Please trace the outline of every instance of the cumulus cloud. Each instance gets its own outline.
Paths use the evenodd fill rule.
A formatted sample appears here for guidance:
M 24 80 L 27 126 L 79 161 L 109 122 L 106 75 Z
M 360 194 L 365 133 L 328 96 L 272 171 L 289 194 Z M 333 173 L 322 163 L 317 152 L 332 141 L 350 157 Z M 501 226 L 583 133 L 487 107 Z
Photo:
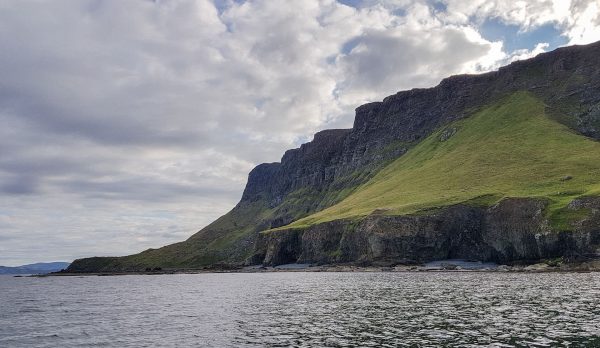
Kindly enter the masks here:
M 570 44 L 585 44 L 597 41 L 600 37 L 600 2 L 596 0 L 530 0 L 526 1 L 478 0 L 467 1 L 457 0 L 445 0 L 447 8 L 446 18 L 450 21 L 467 23 L 475 19 L 481 21 L 490 18 L 500 18 L 508 24 L 518 25 L 524 32 L 548 24 L 552 24 L 560 28 L 564 36 L 568 38 Z
M 0 264 L 16 264 L 34 261 L 67 260 L 82 256 L 127 254 L 181 240 L 227 211 L 239 200 L 249 170 L 260 162 L 278 161 L 284 150 L 309 139 L 317 129 L 351 126 L 354 108 L 364 102 L 378 100 L 401 89 L 432 86 L 450 74 L 488 71 L 515 59 L 523 59 L 552 48 L 540 41 L 519 50 L 507 51 L 501 40 L 486 38 L 479 28 L 486 19 L 497 18 L 526 32 L 547 24 L 555 26 L 570 43 L 584 43 L 600 39 L 598 2 L 586 0 L 554 1 L 355 0 L 236 1 L 231 0 L 121 1 L 69 0 L 60 2 L 48 1 L 0 2 L 0 80 L 0 260 Z
M 505 56 L 500 42 L 489 42 L 471 27 L 467 26 L 446 24 L 436 17 L 432 8 L 423 4 L 416 4 L 405 9 L 404 16 L 390 18 L 390 25 L 382 29 L 365 29 L 363 33 L 352 40 L 352 49 L 346 54 L 339 55 L 337 63 L 342 70 L 340 88 L 339 92 L 348 105 L 354 103 L 361 98 L 365 101 L 381 98 L 380 96 L 394 93 L 401 89 L 433 86 L 442 78 L 451 74 L 484 71 L 494 68 Z

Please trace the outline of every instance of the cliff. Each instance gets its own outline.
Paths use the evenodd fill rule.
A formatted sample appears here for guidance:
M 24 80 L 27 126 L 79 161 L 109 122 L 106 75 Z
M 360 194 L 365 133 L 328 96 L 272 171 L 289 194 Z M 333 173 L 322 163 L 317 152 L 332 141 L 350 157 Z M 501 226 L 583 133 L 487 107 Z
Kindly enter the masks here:
M 591 214 L 580 220 L 574 230 L 552 231 L 548 217 L 544 213 L 549 201 L 527 198 L 507 198 L 490 207 L 476 207 L 463 204 L 446 207 L 430 214 L 422 215 L 389 216 L 372 214 L 360 221 L 340 220 L 314 225 L 304 229 L 286 229 L 260 235 L 258 246 L 252 260 L 272 266 L 291 263 L 348 263 L 391 265 L 400 263 L 408 264 L 447 259 L 464 259 L 508 263 L 516 261 L 528 262 L 562 257 L 569 261 L 585 260 L 597 257 L 600 252 L 600 198 L 575 200 L 569 209 L 573 214 L 589 208 Z
M 544 105 L 546 117 L 567 127 L 581 136 L 600 140 L 600 42 L 589 45 L 561 48 L 525 61 L 515 62 L 494 72 L 477 75 L 461 75 L 444 79 L 437 87 L 400 92 L 379 102 L 367 104 L 357 108 L 353 128 L 345 130 L 328 130 L 316 134 L 314 140 L 284 154 L 280 163 L 261 164 L 251 171 L 240 202 L 228 213 L 183 242 L 125 257 L 76 260 L 70 267 L 69 271 L 135 270 L 151 267 L 180 267 L 191 268 L 222 263 L 230 264 L 257 263 L 274 263 L 265 249 L 265 241 L 275 237 L 265 237 L 261 232 L 300 221 L 309 222 L 309 228 L 333 231 L 333 235 L 342 235 L 341 229 L 363 226 L 370 217 L 354 225 L 344 221 L 347 217 L 340 215 L 338 221 L 327 221 L 321 217 L 311 220 L 312 215 L 342 203 L 374 179 L 377 174 L 437 132 L 446 132 L 440 138 L 452 137 L 456 129 L 448 126 L 469 118 L 481 110 L 518 92 L 525 92 Z M 287 234 L 281 231 L 275 233 L 290 241 L 286 246 L 297 260 L 311 259 L 303 248 L 304 232 L 295 229 Z M 412 221 L 407 216 L 384 217 L 382 221 Z M 449 230 L 432 227 L 432 233 L 455 233 Z M 481 209 L 469 212 L 480 217 L 486 215 Z M 352 220 L 363 219 L 368 215 L 364 210 Z M 469 233 L 483 232 L 468 224 Z M 555 226 L 551 230 L 559 234 L 562 228 Z M 267 246 L 267 250 L 280 250 L 278 246 Z M 485 255 L 496 255 L 487 248 Z M 407 254 L 396 258 L 415 258 Z M 442 247 L 435 256 L 444 255 Z M 353 255 L 363 255 L 362 251 L 355 251 Z M 339 242 L 332 241 L 331 245 L 340 246 Z M 317 226 L 326 221 L 328 226 Z M 516 252 L 515 257 L 526 257 Z M 451 224 L 449 220 L 438 225 Z M 426 231 L 425 227 L 413 231 Z M 344 253 L 333 250 L 336 255 Z M 456 201 L 447 206 L 456 206 Z M 429 219 L 439 220 L 440 216 Z

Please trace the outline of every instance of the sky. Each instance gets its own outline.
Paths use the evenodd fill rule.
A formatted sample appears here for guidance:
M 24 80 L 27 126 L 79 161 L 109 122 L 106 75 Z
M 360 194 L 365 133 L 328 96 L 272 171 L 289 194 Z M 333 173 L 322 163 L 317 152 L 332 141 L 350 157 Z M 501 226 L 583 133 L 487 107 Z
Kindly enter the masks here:
M 337 0 L 196 0 L 192 1 L 102 0 L 0 0 L 0 266 L 43 261 L 66 261 L 89 256 L 123 255 L 182 241 L 232 208 L 241 196 L 249 171 L 258 163 L 279 161 L 284 151 L 311 140 L 314 133 L 324 128 L 351 128 L 356 106 L 409 88 L 435 86 L 443 78 L 458 73 L 479 73 L 565 45 L 590 43 L 600 39 L 600 0 Z

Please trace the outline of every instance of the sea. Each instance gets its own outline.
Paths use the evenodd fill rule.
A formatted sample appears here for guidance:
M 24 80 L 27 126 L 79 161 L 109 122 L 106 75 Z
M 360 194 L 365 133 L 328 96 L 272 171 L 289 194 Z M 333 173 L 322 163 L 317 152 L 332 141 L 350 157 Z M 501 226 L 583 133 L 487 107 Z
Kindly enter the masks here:
M 0 276 L 0 347 L 465 347 L 600 347 L 600 273 L 425 272 L 274 272 L 270 273 L 222 273 L 155 275 L 43 277 Z

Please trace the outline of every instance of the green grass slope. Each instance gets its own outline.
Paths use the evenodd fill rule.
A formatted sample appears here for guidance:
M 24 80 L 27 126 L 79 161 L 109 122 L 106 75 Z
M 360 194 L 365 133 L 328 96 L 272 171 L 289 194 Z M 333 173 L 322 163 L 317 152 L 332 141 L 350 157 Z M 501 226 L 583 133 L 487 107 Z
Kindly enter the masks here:
M 253 252 L 253 246 L 249 242 L 263 220 L 268 218 L 272 211 L 259 201 L 246 204 L 240 206 L 221 217 L 187 240 L 182 242 L 169 245 L 156 249 L 149 249 L 137 254 L 119 257 L 96 257 L 77 260 L 71 265 L 70 270 L 76 272 L 90 272 L 143 270 L 149 268 L 175 269 L 180 268 L 191 269 L 224 262 L 241 262 Z
M 580 196 L 600 194 L 600 143 L 577 134 L 565 126 L 547 117 L 544 104 L 527 92 L 518 92 L 494 105 L 485 108 L 470 117 L 451 124 L 434 133 L 384 169 L 340 203 L 286 226 L 299 228 L 318 223 L 339 219 L 364 217 L 377 209 L 386 214 L 410 214 L 429 209 L 465 202 L 487 205 L 492 204 L 504 197 L 536 197 L 545 198 L 551 201 L 549 213 L 553 224 L 559 227 L 569 217 L 563 208 L 573 199 Z

